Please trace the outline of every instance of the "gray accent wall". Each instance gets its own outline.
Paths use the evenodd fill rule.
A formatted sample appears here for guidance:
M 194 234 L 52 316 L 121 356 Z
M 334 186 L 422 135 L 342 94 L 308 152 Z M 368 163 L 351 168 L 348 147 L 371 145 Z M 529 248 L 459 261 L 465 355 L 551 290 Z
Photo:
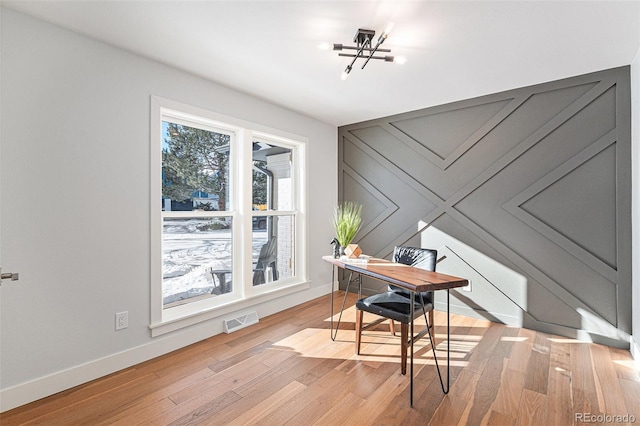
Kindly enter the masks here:
M 339 199 L 362 203 L 364 225 L 356 239 L 366 254 L 389 258 L 395 245 L 419 246 L 438 249 L 440 261 L 436 270 L 471 279 L 470 289 L 450 291 L 453 312 L 628 349 L 631 330 L 631 130 L 629 67 L 623 67 L 340 127 L 338 147 Z M 381 291 L 385 284 L 365 279 L 364 293 Z M 446 309 L 446 293 L 437 293 L 436 309 Z

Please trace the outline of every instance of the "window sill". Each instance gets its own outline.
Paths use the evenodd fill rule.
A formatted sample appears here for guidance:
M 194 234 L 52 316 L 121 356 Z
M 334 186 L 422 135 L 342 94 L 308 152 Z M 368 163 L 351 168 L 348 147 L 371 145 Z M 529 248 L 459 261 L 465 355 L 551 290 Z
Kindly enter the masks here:
M 234 300 L 222 305 L 192 311 L 187 314 L 183 313 L 178 314 L 174 313 L 163 313 L 163 317 L 162 321 L 149 326 L 152 337 L 156 337 L 187 327 L 245 309 L 291 294 L 308 289 L 310 286 L 308 281 L 303 281 L 284 287 L 280 287 L 271 291 L 239 300 Z

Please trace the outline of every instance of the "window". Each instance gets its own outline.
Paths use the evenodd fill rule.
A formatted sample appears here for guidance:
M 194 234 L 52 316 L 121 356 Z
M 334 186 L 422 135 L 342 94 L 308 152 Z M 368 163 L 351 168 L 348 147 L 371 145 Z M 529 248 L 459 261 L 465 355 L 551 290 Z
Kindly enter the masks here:
M 257 266 L 254 270 L 253 279 L 254 286 L 277 280 L 288 279 L 295 276 L 294 262 L 295 244 L 295 216 L 293 205 L 292 168 L 293 152 L 291 148 L 284 147 L 266 139 L 259 140 L 255 139 L 253 143 L 252 158 L 252 182 L 253 234 L 254 261 Z
M 152 247 L 151 272 L 152 334 L 156 335 L 218 315 L 250 305 L 252 298 L 274 298 L 291 291 L 306 283 L 304 248 L 305 225 L 303 195 L 304 181 L 304 139 L 288 135 L 184 105 L 154 97 L 152 101 L 151 157 L 152 183 Z

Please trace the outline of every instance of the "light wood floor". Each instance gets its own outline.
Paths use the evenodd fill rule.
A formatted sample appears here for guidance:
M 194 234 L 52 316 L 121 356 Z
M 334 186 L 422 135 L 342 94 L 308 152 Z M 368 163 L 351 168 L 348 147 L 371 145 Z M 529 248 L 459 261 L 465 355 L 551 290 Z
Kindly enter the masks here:
M 240 425 L 405 425 L 506 424 L 559 425 L 582 424 L 576 413 L 615 416 L 633 415 L 640 424 L 640 370 L 635 368 L 629 352 L 475 319 L 451 315 L 452 376 L 450 393 L 445 396 L 441 390 L 426 337 L 416 349 L 415 407 L 409 407 L 409 377 L 400 374 L 398 337 L 390 337 L 386 323 L 363 334 L 362 356 L 354 355 L 354 313 L 352 296 L 336 341 L 329 338 L 329 298 L 326 296 L 260 320 L 259 324 L 228 335 L 222 334 L 166 355 L 0 415 L 0 424 L 91 425 L 235 424 Z M 446 334 L 444 312 L 436 314 L 436 344 L 441 355 Z M 625 418 L 609 418 L 608 424 Z

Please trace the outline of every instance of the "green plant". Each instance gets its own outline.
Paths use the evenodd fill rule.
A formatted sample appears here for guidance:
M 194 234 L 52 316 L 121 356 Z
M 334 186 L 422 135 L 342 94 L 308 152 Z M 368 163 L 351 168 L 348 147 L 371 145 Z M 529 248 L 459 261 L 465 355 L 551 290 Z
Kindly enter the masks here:
M 340 246 L 345 247 L 350 244 L 360 228 L 362 223 L 361 214 L 362 206 L 356 203 L 348 201 L 336 206 L 333 213 L 332 221 L 338 242 Z

